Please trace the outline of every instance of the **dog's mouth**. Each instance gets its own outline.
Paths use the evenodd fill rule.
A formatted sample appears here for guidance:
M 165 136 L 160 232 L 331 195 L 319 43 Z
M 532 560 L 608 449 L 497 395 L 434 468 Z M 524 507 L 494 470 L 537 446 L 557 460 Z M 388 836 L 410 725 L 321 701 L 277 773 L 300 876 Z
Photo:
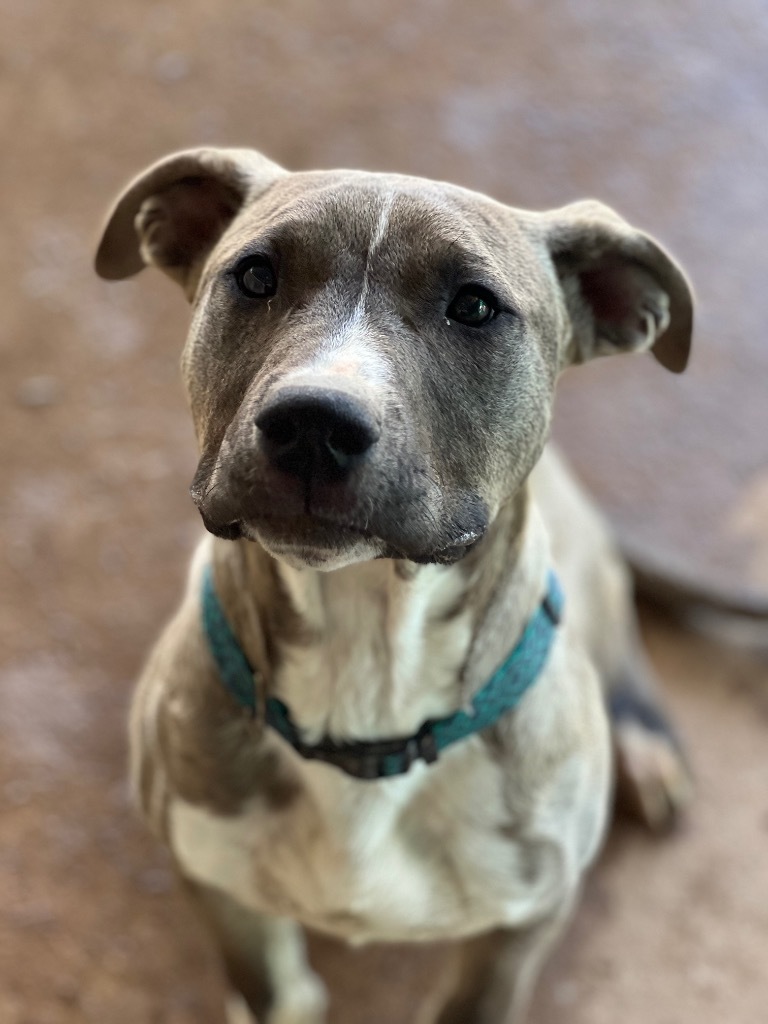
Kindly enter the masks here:
M 363 541 L 374 544 L 380 540 L 369 530 L 352 522 L 332 520 L 328 517 L 306 514 L 283 516 L 272 514 L 260 514 L 247 521 L 241 521 L 240 528 L 245 537 L 254 534 L 267 537 L 272 544 L 278 544 L 288 547 L 313 547 L 334 549 Z
M 446 541 L 430 547 L 421 547 L 413 541 L 403 543 L 377 534 L 367 526 L 352 521 L 331 519 L 325 516 L 307 514 L 281 515 L 260 513 L 245 519 L 234 520 L 227 523 L 214 523 L 203 516 L 204 525 L 214 535 L 228 540 L 244 539 L 258 542 L 272 554 L 290 561 L 314 565 L 336 560 L 355 561 L 365 558 L 387 558 L 404 559 L 423 564 L 452 564 L 464 557 L 481 539 L 485 532 L 485 528 L 460 531 Z
M 216 468 L 203 459 L 189 491 L 209 532 L 223 539 L 255 541 L 274 557 L 299 565 L 329 568 L 380 558 L 389 558 L 425 564 L 453 564 L 465 556 L 484 536 L 490 523 L 489 509 L 482 497 L 471 488 L 450 488 L 439 485 L 434 479 L 401 472 L 397 480 L 389 486 L 385 474 L 378 472 L 368 488 L 361 479 L 323 484 L 282 476 L 238 472 L 238 465 Z

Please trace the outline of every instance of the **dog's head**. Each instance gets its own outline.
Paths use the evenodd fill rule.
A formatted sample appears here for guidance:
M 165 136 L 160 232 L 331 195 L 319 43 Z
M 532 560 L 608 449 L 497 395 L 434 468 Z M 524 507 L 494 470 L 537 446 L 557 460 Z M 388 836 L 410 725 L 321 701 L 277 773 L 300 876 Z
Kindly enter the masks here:
M 501 506 L 520 486 L 538 459 L 548 433 L 555 380 L 562 367 L 598 355 L 651 348 L 662 365 L 679 373 L 687 362 L 692 320 L 691 295 L 683 274 L 658 244 L 597 202 L 587 201 L 544 214 L 515 210 L 459 187 L 407 177 L 344 171 L 291 174 L 250 150 L 199 149 L 171 156 L 150 168 L 127 188 L 109 218 L 96 258 L 97 271 L 107 279 L 125 278 L 153 263 L 182 285 L 193 306 L 192 325 L 183 357 L 183 370 L 202 455 L 191 493 L 209 530 L 222 537 L 257 539 L 269 552 L 296 565 L 330 568 L 373 557 L 401 557 L 422 563 L 457 560 L 483 535 Z

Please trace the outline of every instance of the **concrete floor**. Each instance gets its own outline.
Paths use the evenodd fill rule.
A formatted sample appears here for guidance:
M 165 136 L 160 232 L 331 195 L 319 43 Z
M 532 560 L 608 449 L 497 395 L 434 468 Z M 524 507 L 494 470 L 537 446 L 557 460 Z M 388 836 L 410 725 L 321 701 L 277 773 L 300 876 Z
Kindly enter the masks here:
M 167 150 L 208 141 L 255 143 L 289 166 L 358 165 L 448 177 L 530 206 L 553 205 L 586 193 L 601 195 L 674 243 L 704 294 L 699 362 L 682 382 L 639 360 L 637 370 L 597 372 L 573 375 L 563 396 L 568 439 L 581 439 L 578 463 L 618 522 L 652 558 L 726 584 L 731 593 L 763 599 L 768 581 L 764 312 L 764 174 L 753 173 L 764 148 L 766 18 L 757 0 L 728 5 L 557 3 L 333 3 L 233 1 L 226 9 L 198 1 L 104 6 L 92 0 L 5 0 L 0 48 L 0 122 L 6 142 L 0 167 L 4 244 L 0 248 L 0 526 L 0 1023 L 13 1024 L 212 1024 L 221 1020 L 221 981 L 211 952 L 177 890 L 164 857 L 136 819 L 126 800 L 124 720 L 132 682 L 156 631 L 176 600 L 188 555 L 200 528 L 186 493 L 195 463 L 194 445 L 176 376 L 186 307 L 165 282 L 149 274 L 119 287 L 96 281 L 89 266 L 100 213 L 124 179 Z M 751 1024 L 766 1018 L 768 939 L 768 660 L 764 649 L 748 656 L 687 632 L 651 612 L 645 617 L 647 639 L 694 762 L 700 795 L 680 834 L 658 843 L 626 823 L 614 831 L 572 929 L 541 985 L 533 1017 L 540 1024 Z M 447 951 L 388 950 L 351 954 L 317 940 L 312 953 L 334 990 L 333 1024 L 408 1022 L 420 997 L 450 961 Z

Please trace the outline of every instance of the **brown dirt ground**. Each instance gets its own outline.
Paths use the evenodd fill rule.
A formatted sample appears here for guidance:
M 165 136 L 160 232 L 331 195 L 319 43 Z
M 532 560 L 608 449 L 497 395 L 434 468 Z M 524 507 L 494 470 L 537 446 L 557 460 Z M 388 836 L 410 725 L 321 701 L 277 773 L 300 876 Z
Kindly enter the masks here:
M 2 246 L 0 250 L 0 522 L 0 1022 L 6 1024 L 212 1024 L 220 1020 L 221 983 L 213 956 L 174 885 L 166 860 L 138 823 L 126 800 L 124 719 L 132 682 L 158 626 L 173 606 L 199 525 L 185 491 L 195 462 L 193 441 L 176 376 L 186 308 L 165 282 L 150 274 L 119 287 L 100 284 L 90 270 L 90 247 L 102 210 L 124 178 L 167 150 L 204 142 L 255 143 L 290 166 L 359 165 L 454 178 L 528 205 L 549 205 L 590 192 L 607 198 L 673 241 L 705 287 L 703 357 L 683 383 L 640 372 L 627 399 L 612 378 L 589 380 L 581 414 L 574 412 L 575 374 L 566 395 L 569 421 L 584 442 L 579 463 L 624 528 L 697 569 L 728 568 L 736 590 L 766 586 L 764 346 L 757 350 L 767 293 L 757 272 L 765 241 L 755 214 L 767 178 L 751 173 L 767 137 L 752 130 L 764 113 L 766 21 L 759 0 L 723 5 L 504 2 L 277 2 L 97 4 L 95 0 L 3 0 L 0 69 Z M 615 829 L 567 939 L 547 970 L 532 1017 L 541 1024 L 749 1024 L 766 1019 L 768 932 L 767 646 L 747 654 L 703 638 L 649 612 L 645 632 L 697 772 L 699 796 L 680 834 L 658 843 L 627 823 Z M 447 962 L 444 952 L 376 950 L 354 955 L 318 940 L 312 953 L 333 984 L 335 1024 L 409 1022 L 417 999 Z M 726 337 L 743 358 L 726 360 L 717 338 Z M 711 253 L 729 244 L 727 276 Z M 652 471 L 674 450 L 672 474 Z

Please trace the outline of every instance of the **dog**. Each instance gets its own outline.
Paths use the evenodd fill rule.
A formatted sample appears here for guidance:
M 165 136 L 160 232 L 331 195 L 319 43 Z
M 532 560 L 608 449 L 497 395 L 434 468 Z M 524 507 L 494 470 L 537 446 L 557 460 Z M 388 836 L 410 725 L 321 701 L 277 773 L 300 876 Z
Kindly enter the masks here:
M 100 276 L 117 281 L 154 264 L 182 287 L 193 309 L 181 367 L 201 452 L 191 493 L 208 533 L 197 548 L 182 604 L 152 652 L 136 692 L 131 721 L 132 777 L 137 800 L 219 943 L 231 988 L 228 1023 L 322 1024 L 327 998 L 304 953 L 304 927 L 355 943 L 453 940 L 458 969 L 421 1017 L 434 1024 L 490 1024 L 522 1020 L 540 965 L 568 919 L 605 831 L 612 788 L 612 753 L 643 818 L 654 827 L 667 826 L 689 798 L 688 770 L 639 643 L 629 575 L 602 521 L 547 441 L 556 381 L 562 369 L 601 355 L 649 350 L 666 369 L 680 373 L 689 359 L 693 297 L 683 272 L 655 241 L 594 200 L 546 212 L 524 212 L 462 188 L 405 176 L 347 171 L 290 173 L 253 150 L 203 148 L 170 155 L 129 184 L 109 215 L 95 261 Z

